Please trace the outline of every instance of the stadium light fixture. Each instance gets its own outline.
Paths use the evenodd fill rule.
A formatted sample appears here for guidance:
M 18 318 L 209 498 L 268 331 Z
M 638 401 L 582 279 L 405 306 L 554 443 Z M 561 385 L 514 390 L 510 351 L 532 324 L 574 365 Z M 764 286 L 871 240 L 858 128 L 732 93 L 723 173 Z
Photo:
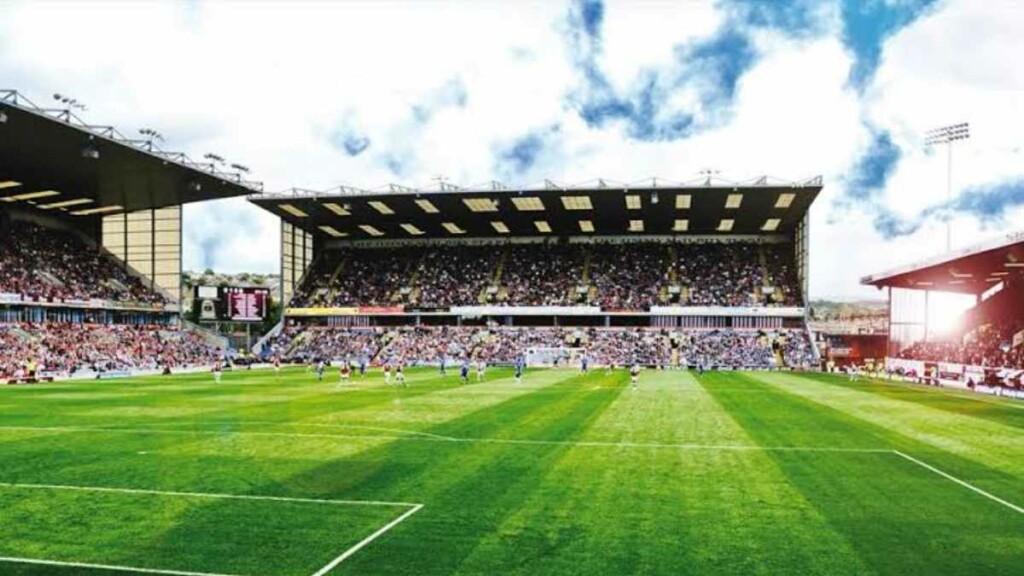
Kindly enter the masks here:
M 0 200 L 10 203 L 20 201 L 32 200 L 49 197 L 56 196 L 60 194 L 58 191 L 50 190 L 43 190 L 41 191 L 37 191 L 17 194 L 0 198 Z
M 952 199 L 952 156 L 953 144 L 958 141 L 967 140 L 970 136 L 969 123 L 962 123 L 949 125 L 933 129 L 927 132 L 925 136 L 925 144 L 928 148 L 945 145 L 947 149 L 947 207 L 951 207 Z M 947 212 L 946 217 L 947 240 L 946 245 L 947 252 L 952 249 L 952 220 Z
M 550 233 L 552 230 L 550 226 L 547 221 L 542 220 L 538 220 L 534 222 L 535 226 L 540 233 Z
M 590 233 L 594 233 L 595 229 L 592 221 L 588 220 L 580 220 L 578 224 L 581 232 Z
M 655 205 L 658 204 L 659 200 L 659 195 L 658 197 L 657 191 L 652 191 L 650 196 L 650 200 L 651 204 Z
M 641 197 L 635 194 L 625 195 L 625 200 L 627 209 L 632 210 L 637 210 L 641 209 L 642 205 Z
M 404 223 L 400 225 L 408 234 L 416 236 L 423 235 L 425 232 L 414 225 L 409 223 Z
M 336 203 L 324 203 L 323 206 L 335 214 L 339 216 L 346 216 L 351 215 L 351 212 L 340 205 Z
M 292 204 L 280 204 L 279 207 L 282 210 L 294 216 L 302 218 L 308 216 L 308 214 L 294 205 Z
M 359 228 L 371 236 L 377 237 L 385 235 L 384 233 L 375 227 L 371 225 L 364 224 L 359 226 Z
M 441 224 L 450 234 L 457 235 L 465 234 L 465 230 L 461 228 L 453 222 L 445 222 Z
M 93 203 L 94 201 L 88 198 L 81 198 L 77 199 L 67 200 L 46 204 L 39 206 L 41 209 L 48 210 L 76 206 Z
M 383 215 L 392 215 L 395 213 L 388 205 L 383 202 L 379 201 L 369 201 L 368 204 L 376 210 Z
M 690 209 L 692 204 L 692 196 L 689 194 L 680 194 L 676 196 L 675 205 L 676 209 L 683 210 Z
M 498 210 L 496 200 L 489 198 L 467 198 L 462 201 L 472 212 L 497 212 Z
M 743 195 L 738 193 L 734 194 L 728 194 L 726 201 L 725 208 L 728 209 L 739 209 L 742 203 Z
M 418 199 L 414 201 L 418 207 L 420 207 L 423 212 L 430 214 L 435 214 L 440 212 L 433 203 L 428 200 L 424 199 Z
M 734 219 L 722 219 L 716 231 L 723 232 L 728 232 L 732 231 L 734 224 Z
M 9 188 L 21 186 L 21 183 L 16 181 L 0 181 L 0 189 L 4 189 Z
M 122 211 L 125 207 L 118 205 L 110 205 L 101 207 L 86 209 L 70 212 L 70 214 L 77 216 L 84 216 L 96 214 L 104 214 L 118 211 Z
M 4 124 L 8 122 L 8 117 L 5 111 L 4 110 L 0 110 L 0 124 Z
M 513 197 L 511 200 L 518 211 L 544 211 L 545 207 L 540 198 L 535 196 L 530 196 L 528 197 Z
M 775 208 L 780 209 L 786 209 L 790 207 L 792 203 L 795 199 L 796 195 L 795 193 L 781 193 L 777 199 L 775 204 Z
M 1005 264 L 1004 262 L 1004 267 L 1011 268 L 1024 268 L 1024 262 L 1006 262 Z
M 53 99 L 64 105 L 68 110 L 75 109 L 84 111 L 88 108 L 81 102 L 80 102 L 73 98 L 57 93 L 53 94 Z
M 156 140 L 161 142 L 165 140 L 162 134 L 155 130 L 150 128 L 143 128 L 139 129 L 139 133 L 151 141 Z
M 568 210 L 592 210 L 593 208 L 592 202 L 589 196 L 583 195 L 581 196 L 562 196 L 561 200 L 565 209 Z
M 497 232 L 501 234 L 509 234 L 509 229 L 503 222 L 499 221 L 491 221 L 491 225 L 495 230 Z
M 781 223 L 781 219 L 777 218 L 770 218 L 765 221 L 762 227 L 762 231 L 767 231 L 769 232 L 776 231 Z
M 644 224 L 643 220 L 635 219 L 630 220 L 629 227 L 630 232 L 644 232 Z
M 688 219 L 676 219 L 674 222 L 672 231 L 677 232 L 688 232 Z
M 347 236 L 347 233 L 342 232 L 331 226 L 325 225 L 317 227 L 322 231 L 335 238 L 343 237 Z

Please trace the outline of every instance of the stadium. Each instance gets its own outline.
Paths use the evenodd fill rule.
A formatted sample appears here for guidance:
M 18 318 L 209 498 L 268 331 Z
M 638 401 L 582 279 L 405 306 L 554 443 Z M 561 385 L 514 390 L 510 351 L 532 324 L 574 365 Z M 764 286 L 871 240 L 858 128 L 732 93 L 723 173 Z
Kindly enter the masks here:
M 862 279 L 887 293 L 883 331 L 810 321 L 811 210 L 828 182 L 821 177 L 792 181 L 763 177 L 734 182 L 710 171 L 690 180 L 561 183 L 409 186 L 266 192 L 244 166 L 163 150 L 155 132 L 137 138 L 85 121 L 69 102 L 51 109 L 9 89 L 0 92 L 0 384 L 0 575 L 149 574 L 199 576 L 382 574 L 1021 574 L 1024 557 L 1024 237 L 1018 232 Z M 200 285 L 183 295 L 183 205 L 240 197 L 280 222 L 280 286 Z M 969 299 L 950 329 L 933 327 L 937 293 Z M 262 332 L 274 303 L 282 307 L 281 319 Z M 227 325 L 244 327 L 246 339 L 228 338 Z

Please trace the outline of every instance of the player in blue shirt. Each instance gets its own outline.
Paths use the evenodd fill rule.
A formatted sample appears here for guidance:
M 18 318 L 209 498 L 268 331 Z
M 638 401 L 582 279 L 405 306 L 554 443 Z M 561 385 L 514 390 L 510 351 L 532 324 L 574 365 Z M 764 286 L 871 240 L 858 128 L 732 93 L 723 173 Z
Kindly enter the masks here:
M 468 360 L 464 360 L 460 368 L 460 382 L 463 384 L 468 384 L 469 380 L 469 374 L 470 366 Z
M 442 376 L 446 376 L 446 357 L 443 353 L 440 357 L 439 361 L 440 365 L 440 375 Z
M 524 365 L 524 360 L 519 356 L 516 360 L 514 369 L 515 383 L 517 384 L 521 383 L 523 373 Z
M 359 369 L 360 376 L 361 378 L 365 377 L 366 372 L 367 368 L 367 360 L 365 356 L 360 358 Z
M 587 355 L 584 354 L 581 358 L 581 371 L 584 375 L 588 373 L 588 359 Z

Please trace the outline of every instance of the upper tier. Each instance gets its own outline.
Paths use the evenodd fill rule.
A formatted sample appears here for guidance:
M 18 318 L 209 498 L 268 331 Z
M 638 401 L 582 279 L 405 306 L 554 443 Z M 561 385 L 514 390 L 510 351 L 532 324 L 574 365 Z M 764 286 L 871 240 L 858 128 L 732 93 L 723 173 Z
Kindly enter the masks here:
M 596 305 L 608 310 L 643 310 L 662 305 L 717 306 L 801 306 L 792 244 L 635 242 L 622 244 L 515 244 L 480 246 L 418 246 L 329 250 L 318 258 L 289 304 L 293 308 L 342 306 L 400 306 L 439 307 L 487 305 L 530 306 Z

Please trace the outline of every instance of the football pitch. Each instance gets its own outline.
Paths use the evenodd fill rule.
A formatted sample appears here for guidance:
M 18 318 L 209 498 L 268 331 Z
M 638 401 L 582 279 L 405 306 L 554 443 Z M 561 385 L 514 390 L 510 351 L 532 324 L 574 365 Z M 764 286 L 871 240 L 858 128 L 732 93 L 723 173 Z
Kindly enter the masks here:
M 460 386 L 455 371 L 441 378 L 434 369 L 410 369 L 407 388 L 386 387 L 379 371 L 339 388 L 334 370 L 321 383 L 305 369 L 288 369 L 279 376 L 267 371 L 227 373 L 219 386 L 206 374 L 0 388 L 0 575 L 163 574 L 260 576 L 504 574 L 552 575 L 697 574 L 1024 574 L 1024 403 L 907 385 L 788 373 L 735 373 L 643 372 L 638 390 L 631 390 L 626 372 L 535 370 L 517 385 L 508 370 L 491 369 L 485 382 Z

